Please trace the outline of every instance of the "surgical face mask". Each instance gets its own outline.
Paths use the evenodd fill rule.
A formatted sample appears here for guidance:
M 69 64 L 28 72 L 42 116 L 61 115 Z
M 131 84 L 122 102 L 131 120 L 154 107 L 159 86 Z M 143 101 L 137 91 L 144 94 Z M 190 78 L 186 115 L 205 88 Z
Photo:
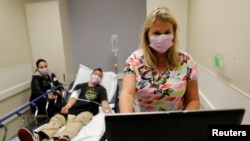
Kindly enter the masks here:
M 158 35 L 150 36 L 150 44 L 149 46 L 156 51 L 160 53 L 163 53 L 167 51 L 173 44 L 172 40 L 173 38 L 173 34 L 161 34 L 163 35 Z
M 101 82 L 101 78 L 97 75 L 93 75 L 95 74 L 91 75 L 90 80 L 91 82 L 95 84 L 99 84 Z
M 39 73 L 44 76 L 49 74 L 49 72 L 48 68 L 41 68 L 43 69 L 39 69 Z

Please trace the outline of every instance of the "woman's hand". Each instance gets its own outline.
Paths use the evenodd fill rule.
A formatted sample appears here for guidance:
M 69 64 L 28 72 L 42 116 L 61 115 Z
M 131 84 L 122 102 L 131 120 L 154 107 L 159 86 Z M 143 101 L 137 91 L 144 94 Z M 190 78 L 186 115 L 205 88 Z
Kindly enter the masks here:
M 57 95 L 61 96 L 62 95 L 62 91 L 58 90 L 56 90 Z
M 49 93 L 48 96 L 49 99 L 56 99 L 57 96 L 52 93 Z

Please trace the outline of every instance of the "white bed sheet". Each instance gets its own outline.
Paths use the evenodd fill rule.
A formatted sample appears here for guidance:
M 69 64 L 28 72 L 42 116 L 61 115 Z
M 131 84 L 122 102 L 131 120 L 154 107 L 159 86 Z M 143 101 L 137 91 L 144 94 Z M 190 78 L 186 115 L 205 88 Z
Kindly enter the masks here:
M 72 137 L 71 141 L 99 141 L 102 137 L 104 135 L 105 129 L 105 121 L 104 119 L 105 115 L 100 106 L 99 112 L 98 114 L 94 116 L 90 122 L 80 130 L 78 134 L 73 138 Z M 44 124 L 33 131 L 35 132 L 39 131 L 42 127 L 46 125 L 47 124 Z M 110 104 L 109 103 L 110 107 L 114 107 L 114 104 Z M 65 128 L 63 127 L 57 132 L 59 132 Z M 53 139 L 49 140 L 52 141 L 53 141 Z M 114 115 L 114 110 L 113 113 Z
M 76 136 L 71 140 L 74 141 L 99 141 L 102 137 L 105 131 L 105 122 L 104 118 L 105 114 L 104 113 L 100 113 L 94 116 L 94 117 L 86 126 L 81 129 L 77 136 Z
M 93 117 L 91 121 L 79 131 L 79 133 L 70 141 L 99 141 L 102 137 L 104 135 L 105 129 L 105 121 L 104 116 L 105 118 L 105 113 L 103 111 L 101 107 L 99 109 L 99 113 Z M 111 108 L 114 108 L 115 105 L 113 104 L 109 104 L 110 109 Z M 112 111 L 113 114 L 116 112 Z

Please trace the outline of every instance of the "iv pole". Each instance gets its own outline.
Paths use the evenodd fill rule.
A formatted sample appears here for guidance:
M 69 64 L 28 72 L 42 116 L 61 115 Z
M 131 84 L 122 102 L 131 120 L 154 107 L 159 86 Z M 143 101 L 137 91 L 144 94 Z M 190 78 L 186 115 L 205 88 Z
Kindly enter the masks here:
M 113 34 L 112 33 L 111 38 L 112 52 L 114 52 L 114 58 L 115 56 L 114 60 L 115 59 L 114 63 L 115 73 L 118 74 L 118 67 L 117 58 L 118 46 L 117 48 L 118 40 L 118 35 L 117 34 Z
M 114 62 L 115 73 L 118 74 L 118 70 L 117 57 L 117 53 L 115 51 L 115 64 Z

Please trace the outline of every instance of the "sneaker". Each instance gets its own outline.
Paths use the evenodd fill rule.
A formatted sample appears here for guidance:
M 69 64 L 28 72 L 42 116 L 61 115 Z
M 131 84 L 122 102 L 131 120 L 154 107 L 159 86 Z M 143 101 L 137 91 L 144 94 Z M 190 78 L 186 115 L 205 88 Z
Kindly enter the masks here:
M 26 128 L 20 128 L 18 132 L 18 137 L 20 140 L 21 141 L 39 141 L 40 139 L 39 140 L 39 135 L 38 134 L 34 134 Z
M 65 137 L 60 137 L 60 139 L 59 137 L 57 141 L 70 141 L 69 138 Z

